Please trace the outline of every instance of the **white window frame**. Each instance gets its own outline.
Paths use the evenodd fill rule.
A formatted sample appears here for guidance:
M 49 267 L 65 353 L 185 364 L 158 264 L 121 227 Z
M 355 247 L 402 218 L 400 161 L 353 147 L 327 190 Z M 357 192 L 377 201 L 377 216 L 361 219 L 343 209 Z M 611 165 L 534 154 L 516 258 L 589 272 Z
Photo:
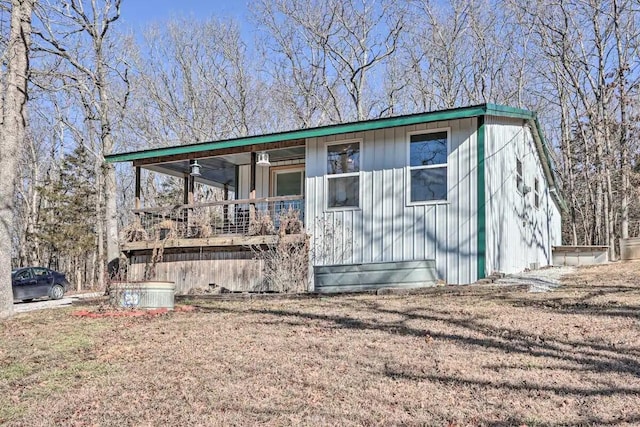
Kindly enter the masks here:
M 441 128 L 437 128 L 420 130 L 407 132 L 406 137 L 406 145 L 407 149 L 406 154 L 406 169 L 405 171 L 407 179 L 406 192 L 406 206 L 432 205 L 445 204 L 449 203 L 448 197 L 450 190 L 449 163 L 449 157 L 451 153 L 451 127 L 443 127 Z M 411 136 L 416 135 L 422 135 L 440 132 L 447 132 L 447 159 L 446 163 L 436 165 L 416 166 L 411 166 Z M 446 168 L 447 172 L 447 190 L 445 199 L 422 201 L 411 201 L 411 171 L 425 169 L 436 169 L 438 168 Z
M 533 205 L 535 209 L 539 209 L 541 204 L 541 199 L 540 184 L 541 180 L 536 176 L 535 178 L 534 176 L 533 191 Z M 537 199 L 537 204 L 536 202 Z
M 269 191 L 270 197 L 275 197 L 276 190 L 277 184 L 277 175 L 281 173 L 285 173 L 302 172 L 301 193 L 300 195 L 305 196 L 305 187 L 306 173 L 304 164 L 294 164 L 291 165 L 274 166 L 270 168 L 271 176 L 270 186 Z
M 362 176 L 363 154 L 363 138 L 352 138 L 350 139 L 338 140 L 325 143 L 323 160 L 324 164 L 325 176 L 324 182 L 325 192 L 324 190 L 325 198 L 323 202 L 325 211 L 344 211 L 361 210 L 362 200 Z M 329 174 L 328 163 L 327 165 L 329 147 L 335 145 L 349 144 L 351 143 L 358 143 L 359 149 L 359 171 L 346 173 L 334 174 Z M 352 177 L 357 175 L 358 179 L 358 206 L 329 207 L 329 179 Z

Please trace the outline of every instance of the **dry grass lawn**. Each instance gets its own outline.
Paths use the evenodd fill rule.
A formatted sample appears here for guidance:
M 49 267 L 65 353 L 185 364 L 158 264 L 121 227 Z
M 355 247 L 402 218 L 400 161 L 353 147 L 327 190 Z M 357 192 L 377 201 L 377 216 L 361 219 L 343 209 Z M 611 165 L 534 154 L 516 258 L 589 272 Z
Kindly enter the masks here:
M 296 300 L 219 301 L 203 304 L 195 312 L 170 314 L 153 318 L 79 318 L 70 315 L 73 309 L 51 310 L 19 315 L 0 325 L 0 424 L 13 425 L 342 425 L 640 425 L 640 263 L 632 263 L 580 269 L 555 292 L 529 295 L 523 288 L 479 286 L 437 288 L 416 296 L 349 296 Z

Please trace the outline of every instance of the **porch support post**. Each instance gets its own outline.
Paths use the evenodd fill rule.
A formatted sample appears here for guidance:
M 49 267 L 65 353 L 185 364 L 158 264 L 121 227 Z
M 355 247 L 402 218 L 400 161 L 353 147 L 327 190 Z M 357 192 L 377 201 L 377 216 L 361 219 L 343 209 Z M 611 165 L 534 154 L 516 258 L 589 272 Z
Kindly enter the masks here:
M 136 208 L 135 217 L 135 223 L 140 226 L 142 222 L 141 217 L 141 213 L 137 210 L 141 208 L 141 167 L 137 166 L 135 168 L 135 210 Z
M 183 204 L 189 204 L 189 182 L 191 177 L 188 174 L 184 176 L 183 181 Z
M 135 166 L 135 209 L 140 209 L 141 207 L 141 167 L 137 166 L 136 168 Z
M 189 182 L 188 201 L 190 205 L 194 204 L 195 200 L 194 198 L 195 182 L 195 177 L 190 177 Z
M 194 203 L 194 195 L 195 181 L 195 177 L 193 176 L 189 173 L 186 177 L 187 178 L 186 185 L 186 189 L 185 193 L 186 197 L 185 200 L 185 204 L 189 204 L 190 205 Z M 189 165 L 193 164 L 195 160 L 190 160 Z
M 184 204 L 189 205 L 194 205 L 194 199 L 195 177 L 190 174 L 191 168 L 189 166 L 189 171 L 185 177 L 184 184 Z M 189 233 L 190 228 L 191 224 L 192 214 L 193 208 L 186 208 L 184 211 L 184 224 L 186 227 L 186 233 Z M 193 164 L 195 160 L 190 160 L 189 165 Z
M 250 186 L 249 199 L 256 199 L 256 175 L 257 171 L 256 164 L 257 154 L 254 152 L 251 153 L 250 178 Z M 254 220 L 256 215 L 255 208 L 255 204 L 251 203 L 250 202 L 249 211 L 250 220 Z

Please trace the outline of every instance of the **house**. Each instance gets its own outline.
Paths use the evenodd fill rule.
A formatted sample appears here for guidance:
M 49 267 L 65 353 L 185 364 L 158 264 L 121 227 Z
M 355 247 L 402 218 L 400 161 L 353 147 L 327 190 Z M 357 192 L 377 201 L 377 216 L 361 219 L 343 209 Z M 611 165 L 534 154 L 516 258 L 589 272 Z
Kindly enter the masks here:
M 236 291 L 266 290 L 263 275 L 265 261 L 259 252 L 274 246 L 283 235 L 273 234 L 282 212 L 294 212 L 304 224 L 310 250 L 309 256 L 308 291 L 325 292 L 362 290 L 385 286 L 420 286 L 442 281 L 451 284 L 470 284 L 495 272 L 512 273 L 552 264 L 551 246 L 560 244 L 563 201 L 558 190 L 551 159 L 535 113 L 499 105 L 482 105 L 240 138 L 109 155 L 106 162 L 131 162 L 136 171 L 136 204 L 134 212 L 139 231 L 128 237 L 121 250 L 129 257 L 129 280 L 143 279 L 151 267 L 157 279 L 175 281 L 178 292 L 187 292 L 190 288 L 217 285 Z M 174 176 L 184 181 L 184 203 L 174 207 L 142 206 L 140 184 L 142 170 Z M 220 200 L 196 204 L 196 184 L 218 189 Z M 271 230 L 252 227 L 267 215 L 272 224 Z

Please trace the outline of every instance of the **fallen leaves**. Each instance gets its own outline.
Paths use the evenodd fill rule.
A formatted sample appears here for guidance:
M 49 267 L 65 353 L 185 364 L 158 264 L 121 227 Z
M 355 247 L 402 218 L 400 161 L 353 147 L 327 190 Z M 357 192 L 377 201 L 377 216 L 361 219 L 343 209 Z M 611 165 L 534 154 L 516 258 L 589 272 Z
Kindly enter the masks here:
M 117 309 L 92 311 L 84 309 L 75 311 L 71 313 L 71 316 L 90 318 L 119 318 L 142 317 L 155 317 L 172 313 L 184 313 L 196 311 L 196 307 L 185 305 L 180 305 L 171 310 L 165 308 L 149 309 L 145 310 L 125 309 Z

